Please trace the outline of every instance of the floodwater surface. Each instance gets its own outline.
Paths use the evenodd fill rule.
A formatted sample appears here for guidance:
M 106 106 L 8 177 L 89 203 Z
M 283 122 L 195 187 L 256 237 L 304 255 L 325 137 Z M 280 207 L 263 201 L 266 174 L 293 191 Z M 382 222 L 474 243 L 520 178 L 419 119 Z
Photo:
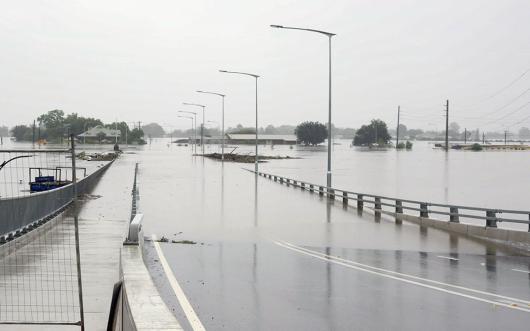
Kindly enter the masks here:
M 134 156 L 140 163 L 140 209 L 144 214 L 144 233 L 177 241 L 190 240 L 192 244 L 159 243 L 172 271 L 206 330 L 317 330 L 384 329 L 423 330 L 427 324 L 434 330 L 482 328 L 524 330 L 530 321 L 530 259 L 518 253 L 476 240 L 405 222 L 397 225 L 392 218 L 376 218 L 368 213 L 361 214 L 355 209 L 302 190 L 273 182 L 244 170 L 254 164 L 224 163 L 191 155 L 190 147 L 153 143 Z M 452 201 L 465 186 L 463 174 L 443 170 L 471 158 L 473 164 L 492 155 L 481 154 L 445 153 L 420 143 L 417 151 L 403 152 L 390 151 L 370 152 L 353 149 L 346 145 L 335 145 L 334 187 L 390 195 L 406 194 L 406 198 L 417 198 L 423 193 L 438 202 Z M 298 156 L 302 159 L 278 160 L 260 164 L 263 171 L 319 183 L 324 183 L 326 152 L 319 148 L 271 146 L 262 149 L 268 154 Z M 160 267 L 158 257 L 148 241 L 146 260 L 165 299 L 187 330 L 191 328 Z M 484 198 L 480 190 L 475 190 L 476 200 L 468 196 L 465 203 L 477 205 L 491 197 Z M 526 153 L 502 153 L 518 160 Z M 238 152 L 250 151 L 253 146 L 240 146 Z M 454 182 L 458 189 L 439 188 Z M 218 146 L 208 146 L 207 150 L 216 151 Z M 399 186 L 406 181 L 409 191 Z

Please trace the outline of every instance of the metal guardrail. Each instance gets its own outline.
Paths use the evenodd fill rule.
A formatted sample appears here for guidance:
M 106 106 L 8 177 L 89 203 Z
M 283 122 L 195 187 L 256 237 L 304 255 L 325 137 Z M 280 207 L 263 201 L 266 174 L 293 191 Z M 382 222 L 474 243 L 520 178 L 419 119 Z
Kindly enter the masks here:
M 453 205 L 420 201 L 390 197 L 325 187 L 325 186 L 271 174 L 262 172 L 257 172 L 258 175 L 275 181 L 288 186 L 292 185 L 311 192 L 315 192 L 322 196 L 326 196 L 331 199 L 342 199 L 343 204 L 347 205 L 350 200 L 356 201 L 356 205 L 359 210 L 363 210 L 364 204 L 372 205 L 376 215 L 380 215 L 384 207 L 388 207 L 393 208 L 393 212 L 397 214 L 409 214 L 404 211 L 414 211 L 419 212 L 419 217 L 428 218 L 430 214 L 444 215 L 449 216 L 449 222 L 459 223 L 461 218 L 486 220 L 486 227 L 497 228 L 497 223 L 504 222 L 524 224 L 528 224 L 528 230 L 530 233 L 530 211 L 485 208 L 459 205 Z M 499 214 L 507 215 L 507 217 L 498 217 Z M 248 169 L 244 169 L 255 174 L 255 171 Z M 526 216 L 526 219 L 522 219 L 521 216 Z M 512 218 L 517 216 L 521 218 Z
M 135 168 L 133 184 L 131 195 L 132 195 L 131 209 L 130 222 L 129 220 L 128 232 L 124 245 L 138 245 L 142 239 L 141 235 L 142 231 L 142 225 L 143 215 L 139 213 L 138 203 L 139 197 L 138 180 L 138 163 L 136 163 Z
M 138 163 L 136 163 L 135 168 L 133 185 L 132 192 L 132 200 L 131 211 L 130 222 L 132 222 L 136 215 L 138 211 L 138 207 L 139 193 L 137 180 L 138 174 Z

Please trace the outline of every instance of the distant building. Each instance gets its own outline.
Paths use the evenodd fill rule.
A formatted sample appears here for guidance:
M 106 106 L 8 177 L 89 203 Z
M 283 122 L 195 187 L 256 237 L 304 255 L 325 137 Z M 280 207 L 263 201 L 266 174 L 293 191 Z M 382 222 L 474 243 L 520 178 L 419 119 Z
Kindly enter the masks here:
M 88 139 L 95 140 L 93 139 L 99 140 L 101 136 L 104 139 L 110 139 L 114 140 L 121 137 L 121 131 L 119 130 L 112 129 L 106 128 L 100 125 L 99 124 L 98 126 L 91 128 L 85 132 L 82 133 L 78 135 L 78 138 L 83 139 Z
M 258 134 L 258 144 L 265 145 L 263 144 L 272 145 L 293 145 L 297 144 L 297 139 L 295 135 L 285 135 L 263 134 Z M 255 144 L 255 134 L 238 134 L 227 133 L 225 136 L 225 144 L 233 144 L 237 145 L 250 144 L 250 145 Z M 205 144 L 220 144 L 222 141 L 222 137 L 204 137 Z M 175 141 L 175 143 L 187 143 L 193 141 L 193 137 L 188 138 L 182 138 Z M 200 136 L 197 136 L 197 143 L 200 143 Z
M 281 145 L 281 144 L 294 145 L 297 143 L 297 139 L 295 135 L 284 135 L 262 134 L 258 134 L 258 144 Z M 226 136 L 227 142 L 233 144 L 254 144 L 256 136 L 255 134 L 237 134 L 227 133 Z

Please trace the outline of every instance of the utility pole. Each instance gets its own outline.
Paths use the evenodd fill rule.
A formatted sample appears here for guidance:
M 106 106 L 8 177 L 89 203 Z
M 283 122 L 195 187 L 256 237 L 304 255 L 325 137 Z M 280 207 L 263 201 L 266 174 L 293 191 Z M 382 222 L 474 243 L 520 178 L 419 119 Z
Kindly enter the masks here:
M 396 148 L 398 148 L 399 140 L 399 134 L 400 118 L 400 107 L 398 104 L 398 115 L 397 120 L 396 137 Z
M 464 135 L 464 144 L 467 144 L 467 128 L 465 128 Z
M 375 125 L 375 145 L 377 145 L 378 137 L 378 128 L 376 123 Z
M 448 137 L 449 119 L 449 100 L 446 100 L 446 124 L 445 141 L 445 145 L 446 153 L 449 149 L 449 141 Z
M 36 127 L 35 124 L 35 120 L 33 121 L 32 136 L 32 143 L 34 146 L 35 142 L 35 131 Z
M 504 145 L 508 144 L 507 143 L 507 135 L 508 131 L 506 129 L 504 132 Z
M 485 144 L 485 134 L 483 131 L 482 136 L 482 143 Z

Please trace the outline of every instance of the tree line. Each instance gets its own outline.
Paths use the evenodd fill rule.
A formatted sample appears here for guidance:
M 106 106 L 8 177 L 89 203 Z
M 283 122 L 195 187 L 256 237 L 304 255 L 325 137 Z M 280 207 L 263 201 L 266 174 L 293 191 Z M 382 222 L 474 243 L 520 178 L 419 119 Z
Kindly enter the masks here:
M 30 141 L 45 140 L 49 142 L 59 142 L 71 134 L 77 136 L 91 128 L 101 126 L 110 129 L 119 129 L 121 135 L 120 142 L 125 142 L 125 136 L 129 143 L 145 143 L 143 139 L 144 133 L 141 128 L 134 128 L 131 130 L 126 122 L 109 123 L 105 124 L 99 119 L 80 116 L 76 113 L 72 113 L 65 115 L 64 111 L 58 109 L 54 109 L 38 117 L 35 124 L 20 124 L 13 127 L 9 131 L 14 138 L 18 141 Z M 106 137 L 98 137 L 99 141 Z

